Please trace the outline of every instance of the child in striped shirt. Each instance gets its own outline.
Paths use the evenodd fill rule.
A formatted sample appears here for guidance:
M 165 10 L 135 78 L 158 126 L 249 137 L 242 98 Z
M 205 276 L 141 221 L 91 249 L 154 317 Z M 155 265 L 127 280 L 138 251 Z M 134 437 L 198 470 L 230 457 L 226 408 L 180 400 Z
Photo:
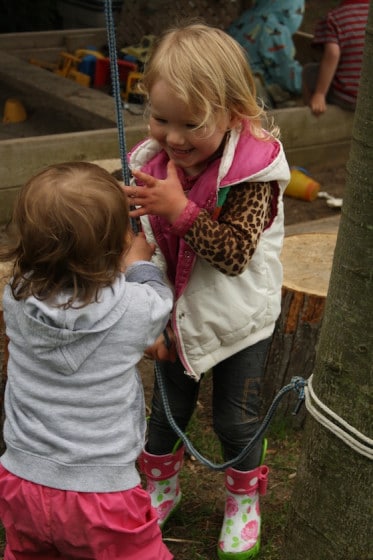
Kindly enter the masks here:
M 303 73 L 303 95 L 304 101 L 315 115 L 319 115 L 326 111 L 328 103 L 335 104 L 346 110 L 355 110 L 364 47 L 365 31 L 369 7 L 369 0 L 343 0 L 339 6 L 329 11 L 326 16 L 316 24 L 312 45 L 318 48 L 322 47 L 322 54 L 320 63 L 311 63 L 304 66 Z

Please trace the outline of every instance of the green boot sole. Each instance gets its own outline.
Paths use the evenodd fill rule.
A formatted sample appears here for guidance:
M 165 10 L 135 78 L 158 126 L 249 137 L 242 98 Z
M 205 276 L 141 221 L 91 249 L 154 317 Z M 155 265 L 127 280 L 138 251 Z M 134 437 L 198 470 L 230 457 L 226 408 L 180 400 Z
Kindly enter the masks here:
M 257 556 L 260 550 L 260 539 L 259 537 L 254 547 L 249 550 L 235 553 L 236 552 L 224 552 L 218 549 L 217 553 L 219 560 L 248 560 Z

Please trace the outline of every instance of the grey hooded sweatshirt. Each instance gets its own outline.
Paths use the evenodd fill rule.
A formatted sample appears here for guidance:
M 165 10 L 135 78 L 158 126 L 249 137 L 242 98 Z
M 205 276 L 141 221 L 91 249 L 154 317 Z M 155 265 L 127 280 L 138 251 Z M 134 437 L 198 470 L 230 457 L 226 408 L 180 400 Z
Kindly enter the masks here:
M 145 348 L 152 344 L 166 326 L 172 306 L 172 292 L 163 279 L 162 274 L 154 264 L 142 261 L 134 264 L 109 287 L 102 290 L 98 301 L 79 309 L 64 309 L 33 297 L 20 301 L 14 299 L 8 285 L 4 291 L 3 310 L 9 344 L 8 380 L 6 386 L 4 435 L 6 450 L 1 459 L 2 465 L 13 474 L 33 482 L 54 488 L 83 492 L 113 492 L 132 488 L 141 482 L 135 463 L 144 446 L 146 424 L 143 388 L 136 366 L 143 354 Z M 61 294 L 53 304 L 66 301 L 66 294 Z

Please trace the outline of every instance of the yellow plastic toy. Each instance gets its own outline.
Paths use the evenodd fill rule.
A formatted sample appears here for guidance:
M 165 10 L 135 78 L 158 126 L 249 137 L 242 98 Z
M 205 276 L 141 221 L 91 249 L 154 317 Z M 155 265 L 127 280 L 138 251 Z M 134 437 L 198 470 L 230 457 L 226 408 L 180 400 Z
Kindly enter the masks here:
M 136 89 L 138 81 L 142 79 L 143 74 L 140 72 L 138 72 L 133 71 L 128 74 L 128 77 L 126 83 L 126 88 L 123 96 L 127 104 L 130 100 L 130 95 L 136 95 L 134 96 L 144 95 Z
M 285 190 L 285 195 L 301 199 L 308 201 L 313 201 L 318 195 L 320 188 L 320 184 L 308 175 L 303 172 L 302 168 L 291 167 L 291 176 L 290 181 L 288 185 Z
M 27 114 L 24 106 L 18 99 L 12 98 L 8 98 L 5 103 L 3 119 L 3 123 L 13 123 L 22 122 L 27 119 Z
M 77 67 L 81 60 L 80 58 L 76 56 L 66 52 L 62 52 L 60 56 L 60 60 L 57 68 L 54 73 L 73 80 L 82 85 L 88 87 L 90 86 L 90 76 L 78 71 Z
M 30 63 L 50 71 L 54 73 L 75 81 L 81 85 L 89 87 L 91 79 L 89 75 L 83 73 L 78 70 L 78 65 L 81 61 L 82 58 L 88 51 L 81 50 L 82 56 L 73 55 L 66 52 L 61 52 L 57 65 L 55 64 L 33 58 L 29 59 Z
M 77 56 L 80 60 L 84 57 L 88 55 L 91 55 L 95 57 L 96 58 L 105 58 L 105 56 L 100 52 L 95 50 L 89 49 L 77 49 L 74 54 L 75 54 L 76 58 Z

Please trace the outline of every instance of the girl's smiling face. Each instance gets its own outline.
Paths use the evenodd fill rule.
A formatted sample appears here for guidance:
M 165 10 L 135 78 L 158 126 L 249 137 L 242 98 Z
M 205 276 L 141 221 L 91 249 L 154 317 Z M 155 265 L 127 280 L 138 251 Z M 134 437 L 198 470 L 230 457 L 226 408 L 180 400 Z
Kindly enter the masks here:
M 219 148 L 227 131 L 233 124 L 226 114 L 221 116 L 218 121 L 199 129 L 195 129 L 200 123 L 197 115 L 191 112 L 184 102 L 176 97 L 172 90 L 165 81 L 161 80 L 154 84 L 150 92 L 150 115 L 149 124 L 151 137 L 157 140 L 177 166 L 183 169 L 187 175 L 193 176 L 201 172 L 207 165 L 209 159 Z

